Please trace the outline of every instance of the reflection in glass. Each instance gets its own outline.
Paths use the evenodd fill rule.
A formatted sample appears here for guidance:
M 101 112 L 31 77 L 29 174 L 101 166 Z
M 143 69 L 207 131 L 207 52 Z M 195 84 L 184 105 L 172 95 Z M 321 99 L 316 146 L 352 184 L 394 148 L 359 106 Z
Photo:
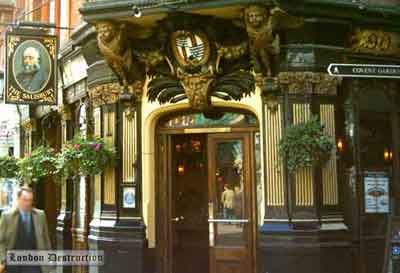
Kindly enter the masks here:
M 263 224 L 264 213 L 264 204 L 263 206 L 264 195 L 263 191 L 264 191 L 263 187 L 261 157 L 261 139 L 260 134 L 258 131 L 255 135 L 255 153 L 256 179 L 256 184 L 257 206 L 257 216 L 258 224 L 261 225 Z
M 14 204 L 16 197 L 17 185 L 14 180 L 6 179 L 4 179 L 4 180 L 0 182 L 0 209 L 4 209 L 11 208 Z
M 84 104 L 82 104 L 80 108 L 79 115 L 79 129 L 82 136 L 82 137 L 86 137 L 87 133 L 87 122 L 86 105 Z
M 231 246 L 243 245 L 245 242 L 244 234 L 245 223 L 240 221 L 246 218 L 245 211 L 244 195 L 243 154 L 243 141 L 235 140 L 234 141 L 218 142 L 216 149 L 216 178 L 215 189 L 217 194 L 220 198 L 217 202 L 217 207 L 215 218 L 224 220 L 215 224 L 215 240 L 217 245 Z

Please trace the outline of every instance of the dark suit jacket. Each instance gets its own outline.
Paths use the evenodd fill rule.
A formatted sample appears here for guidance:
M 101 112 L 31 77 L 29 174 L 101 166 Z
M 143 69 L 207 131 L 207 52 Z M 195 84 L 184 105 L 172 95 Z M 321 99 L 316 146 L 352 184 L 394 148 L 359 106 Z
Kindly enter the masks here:
M 17 232 L 18 230 L 19 210 L 16 208 L 9 211 L 3 212 L 0 218 L 0 263 L 5 263 L 7 251 L 15 248 L 16 238 Z M 32 218 L 34 226 L 37 250 L 50 250 L 51 246 L 48 229 L 47 220 L 44 211 L 37 209 L 32 209 Z M 45 273 L 52 271 L 51 267 L 42 266 L 42 272 Z
M 22 87 L 28 91 L 33 92 L 39 91 L 44 85 L 46 82 L 48 75 L 48 73 L 41 69 L 40 69 L 32 73 L 29 73 L 21 72 L 17 75 L 17 79 L 19 83 Z

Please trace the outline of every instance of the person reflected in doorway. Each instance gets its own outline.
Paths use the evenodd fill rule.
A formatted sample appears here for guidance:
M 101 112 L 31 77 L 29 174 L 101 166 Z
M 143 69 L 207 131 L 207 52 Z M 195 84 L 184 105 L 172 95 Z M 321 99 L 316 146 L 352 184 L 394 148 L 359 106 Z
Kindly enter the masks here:
M 235 219 L 242 219 L 243 217 L 243 192 L 240 186 L 235 184 L 234 189 L 233 208 Z
M 229 184 L 225 184 L 224 186 L 224 190 L 222 194 L 221 201 L 223 206 L 223 210 L 224 218 L 227 219 L 233 219 L 233 201 L 235 193 L 234 192 L 230 187 Z

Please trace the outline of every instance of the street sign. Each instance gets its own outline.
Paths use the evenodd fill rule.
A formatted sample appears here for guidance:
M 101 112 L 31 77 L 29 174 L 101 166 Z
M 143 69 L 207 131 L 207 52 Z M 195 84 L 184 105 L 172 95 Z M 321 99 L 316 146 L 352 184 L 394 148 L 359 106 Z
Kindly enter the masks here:
M 328 70 L 329 75 L 334 76 L 342 77 L 377 78 L 400 78 L 400 65 L 384 65 L 362 64 L 340 64 L 334 63 L 329 65 Z

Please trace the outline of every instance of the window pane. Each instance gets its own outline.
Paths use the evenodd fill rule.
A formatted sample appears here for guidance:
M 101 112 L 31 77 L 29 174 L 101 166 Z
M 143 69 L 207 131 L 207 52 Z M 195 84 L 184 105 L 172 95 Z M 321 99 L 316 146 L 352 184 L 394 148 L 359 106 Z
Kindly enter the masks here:
M 229 141 L 217 143 L 216 150 L 216 177 L 215 190 L 219 198 L 216 203 L 217 205 L 215 218 L 218 219 L 228 221 L 215 224 L 215 239 L 216 245 L 233 246 L 243 245 L 246 241 L 244 229 L 246 224 L 238 222 L 232 221 L 230 220 L 241 220 L 246 219 L 245 210 L 245 206 L 243 172 L 243 142 L 239 140 Z
M 233 113 L 228 112 L 223 114 L 222 113 L 222 117 L 218 119 L 211 119 L 206 117 L 201 113 L 190 114 L 176 117 L 176 116 L 168 119 L 163 123 L 162 127 L 171 128 L 196 127 L 208 127 L 229 126 L 240 127 L 253 126 L 257 126 L 257 120 L 255 116 L 249 114 L 245 114 Z

